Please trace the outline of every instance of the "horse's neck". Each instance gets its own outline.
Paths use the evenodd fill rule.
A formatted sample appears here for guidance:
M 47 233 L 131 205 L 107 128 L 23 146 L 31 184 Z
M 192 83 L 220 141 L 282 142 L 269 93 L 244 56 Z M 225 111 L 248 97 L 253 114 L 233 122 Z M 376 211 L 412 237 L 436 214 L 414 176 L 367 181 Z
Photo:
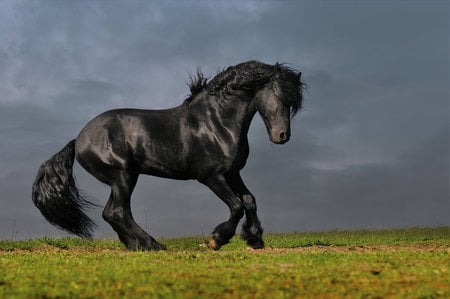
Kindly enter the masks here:
M 196 99 L 191 103 L 189 105 L 187 109 L 190 117 L 200 121 L 209 121 L 214 125 L 224 127 L 228 130 L 240 135 L 247 134 L 250 124 L 256 112 L 256 110 L 250 98 L 246 99 L 230 98 L 227 99 L 219 98 L 202 98 Z M 208 95 L 204 95 L 204 97 L 209 97 Z

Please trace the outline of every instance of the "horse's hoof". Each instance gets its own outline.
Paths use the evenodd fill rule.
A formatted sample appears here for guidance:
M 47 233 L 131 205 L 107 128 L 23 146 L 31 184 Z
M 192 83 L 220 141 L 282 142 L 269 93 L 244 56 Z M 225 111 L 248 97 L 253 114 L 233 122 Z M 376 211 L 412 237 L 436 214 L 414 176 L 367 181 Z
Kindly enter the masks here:
M 265 246 L 263 241 L 262 240 L 260 241 L 249 243 L 247 243 L 247 249 L 250 250 L 257 250 L 264 249 Z
M 167 247 L 163 244 L 156 242 L 150 249 L 150 250 L 159 251 L 167 250 Z
M 254 251 L 263 250 L 264 248 L 264 246 L 260 247 L 252 247 L 248 245 L 247 244 L 246 250 L 249 251 Z
M 128 245 L 126 246 L 128 250 L 133 251 L 160 251 L 165 250 L 168 248 L 166 246 L 157 242 L 149 242 L 147 243 L 142 245 L 140 244 L 136 244 Z
M 210 239 L 209 242 L 209 248 L 213 249 L 215 251 L 219 250 L 221 247 L 221 245 L 214 239 Z

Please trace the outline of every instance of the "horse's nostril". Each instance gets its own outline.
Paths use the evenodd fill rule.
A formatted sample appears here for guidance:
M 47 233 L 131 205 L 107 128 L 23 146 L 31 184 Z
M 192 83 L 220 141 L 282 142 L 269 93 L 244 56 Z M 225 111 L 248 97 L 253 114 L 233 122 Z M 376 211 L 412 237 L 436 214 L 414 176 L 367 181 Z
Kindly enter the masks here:
M 285 132 L 281 132 L 280 134 L 280 138 L 281 140 L 285 140 L 286 138 L 286 133 Z

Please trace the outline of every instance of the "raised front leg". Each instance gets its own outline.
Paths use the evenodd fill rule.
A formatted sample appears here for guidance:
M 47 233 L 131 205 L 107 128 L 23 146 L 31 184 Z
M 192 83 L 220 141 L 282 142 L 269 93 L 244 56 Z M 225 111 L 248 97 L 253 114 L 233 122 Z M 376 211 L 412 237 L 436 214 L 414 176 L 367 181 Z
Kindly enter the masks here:
M 241 177 L 239 173 L 235 173 L 226 176 L 227 181 L 235 194 L 240 198 L 243 204 L 245 210 L 246 220 L 243 225 L 242 230 L 241 237 L 246 240 L 247 244 L 250 248 L 256 249 L 260 249 L 264 248 L 264 243 L 262 237 L 263 230 L 257 215 L 257 208 L 255 198 L 247 188 L 243 182 Z
M 226 203 L 230 210 L 230 216 L 228 220 L 218 225 L 214 230 L 209 244 L 211 248 L 215 250 L 219 250 L 222 246 L 228 243 L 230 239 L 234 236 L 236 229 L 237 225 L 244 214 L 243 206 L 241 202 L 237 197 L 228 184 L 227 180 L 225 178 L 222 174 L 218 174 L 220 175 L 215 175 L 202 182 L 212 190 L 220 199 Z

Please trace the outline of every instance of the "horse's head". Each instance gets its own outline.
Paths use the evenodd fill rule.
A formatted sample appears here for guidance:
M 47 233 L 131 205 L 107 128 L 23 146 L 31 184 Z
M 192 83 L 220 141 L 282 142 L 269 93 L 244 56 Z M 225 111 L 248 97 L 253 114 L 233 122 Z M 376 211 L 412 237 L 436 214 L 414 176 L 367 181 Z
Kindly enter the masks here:
M 273 89 L 266 87 L 257 92 L 256 104 L 256 108 L 259 113 L 262 117 L 269 135 L 271 141 L 277 144 L 281 144 L 285 143 L 289 140 L 290 136 L 290 107 L 282 103 L 277 97 Z
M 262 117 L 266 126 L 271 141 L 278 144 L 286 143 L 290 137 L 290 117 L 293 117 L 301 107 L 305 85 L 301 79 L 301 74 L 293 69 L 281 64 L 270 65 L 256 61 L 249 61 L 230 67 L 216 76 L 206 84 L 202 75 L 198 79 L 190 84 L 193 95 L 199 87 L 206 88 L 209 94 L 223 100 L 233 98 L 240 99 L 248 105 L 248 99 L 251 98 L 251 107 L 257 110 Z
M 283 144 L 290 140 L 290 117 L 293 117 L 301 107 L 303 89 L 305 86 L 301 79 L 301 73 L 297 73 L 293 70 L 278 64 L 275 67 L 274 72 L 268 81 L 256 94 L 256 108 L 262 117 L 268 132 L 270 140 L 274 143 L 279 144 Z

